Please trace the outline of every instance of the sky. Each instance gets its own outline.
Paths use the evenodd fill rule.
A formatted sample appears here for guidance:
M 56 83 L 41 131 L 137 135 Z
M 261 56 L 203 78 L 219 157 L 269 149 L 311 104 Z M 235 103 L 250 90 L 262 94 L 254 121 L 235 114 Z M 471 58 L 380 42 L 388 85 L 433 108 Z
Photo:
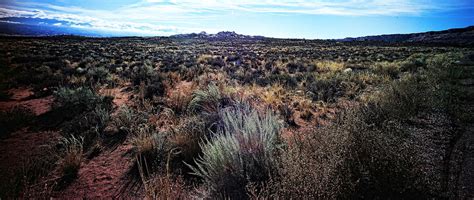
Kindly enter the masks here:
M 68 0 L 0 0 L 0 22 L 17 24 L 26 23 L 35 23 L 52 28 L 73 28 L 88 31 L 98 31 L 127 36 L 167 36 L 177 34 L 205 31 L 209 33 L 215 33 L 221 31 L 234 31 L 241 34 L 283 38 L 330 39 L 373 35 L 432 31 L 466 27 L 474 24 L 474 0 L 341 0 L 330 1 L 326 0 Z

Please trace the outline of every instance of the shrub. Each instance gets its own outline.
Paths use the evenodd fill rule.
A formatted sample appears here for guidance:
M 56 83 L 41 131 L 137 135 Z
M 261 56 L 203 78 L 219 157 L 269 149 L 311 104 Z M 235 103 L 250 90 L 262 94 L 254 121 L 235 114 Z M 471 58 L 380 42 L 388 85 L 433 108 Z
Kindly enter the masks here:
M 400 67 L 398 63 L 383 62 L 379 62 L 374 65 L 373 70 L 374 73 L 382 75 L 386 75 L 392 78 L 397 78 L 400 72 Z
M 60 114 L 65 120 L 69 120 L 62 124 L 62 134 L 67 137 L 71 135 L 75 137 L 83 137 L 84 148 L 88 149 L 100 135 L 101 135 L 110 119 L 110 112 L 112 109 L 112 98 L 107 96 L 103 97 L 98 95 L 90 89 L 80 87 L 76 89 L 61 88 L 55 93 L 56 99 L 54 106 L 56 112 L 61 112 Z
M 180 199 L 188 199 L 190 194 L 186 190 L 185 183 L 181 177 L 173 177 L 169 175 L 156 175 L 143 181 L 145 192 L 145 197 L 148 199 L 161 199 L 165 200 Z
M 271 75 L 261 78 L 259 78 L 257 79 L 257 83 L 262 86 L 264 86 L 276 84 L 280 84 L 290 88 L 293 88 L 299 85 L 297 79 L 289 74 L 272 74 Z
M 74 89 L 73 88 L 61 87 L 54 94 L 55 98 L 55 102 L 54 107 L 57 108 L 61 107 L 66 109 L 77 110 L 80 112 L 88 110 L 94 109 L 96 105 L 101 101 L 100 97 L 92 90 L 88 88 L 81 87 Z
M 400 70 L 403 71 L 416 72 L 419 68 L 423 68 L 426 67 L 427 56 L 423 54 L 414 54 L 412 55 L 403 61 L 401 63 Z
M 0 198 L 10 199 L 27 198 L 47 198 L 50 194 L 48 193 L 52 187 L 54 180 L 43 182 L 41 178 L 48 176 L 56 167 L 57 157 L 51 153 L 53 148 L 50 144 L 42 146 L 34 152 L 34 156 L 28 158 L 22 161 L 21 165 L 12 169 L 6 166 L 0 166 Z M 43 195 L 45 196 L 38 196 Z
M 325 61 L 315 61 L 314 64 L 316 66 L 316 70 L 319 72 L 340 72 L 346 68 L 345 63 L 341 62 L 327 61 L 327 60 Z
M 435 61 L 428 61 L 428 71 L 420 71 L 416 74 L 403 76 L 388 86 L 380 93 L 360 107 L 348 110 L 338 115 L 338 119 L 332 124 L 326 127 L 317 129 L 311 134 L 304 134 L 303 139 L 296 139 L 293 146 L 282 155 L 282 166 L 279 170 L 280 179 L 273 186 L 274 192 L 277 196 L 291 198 L 347 199 L 360 198 L 376 199 L 381 197 L 394 199 L 417 198 L 428 198 L 438 195 L 441 187 L 437 179 L 444 176 L 442 172 L 432 171 L 437 162 L 442 163 L 445 158 L 429 158 L 437 153 L 430 154 L 434 146 L 424 147 L 427 142 L 439 142 L 439 140 L 423 137 L 424 132 L 442 132 L 444 137 L 449 137 L 450 127 L 439 127 L 438 122 L 426 122 L 424 113 L 443 113 L 447 109 L 443 106 L 444 98 L 453 98 L 442 95 L 444 88 L 437 85 L 444 86 L 450 81 L 447 68 L 452 68 L 450 60 L 436 55 Z M 422 118 L 423 123 L 414 123 L 416 118 Z
M 162 75 L 155 71 L 152 66 L 150 62 L 146 61 L 143 65 L 139 66 L 135 66 L 132 71 L 131 77 L 133 85 L 136 86 L 143 84 L 145 85 L 144 91 L 144 98 L 150 99 L 154 97 L 155 95 L 162 96 L 165 90 L 163 83 L 163 79 Z
M 367 83 L 361 78 L 364 73 L 352 73 L 348 74 L 340 73 L 328 73 L 330 74 L 319 75 L 314 79 L 307 79 L 308 82 L 306 87 L 310 96 L 313 100 L 318 101 L 331 102 L 336 102 L 338 98 L 342 97 L 346 97 L 350 99 L 354 98 L 358 95 L 360 91 L 366 87 Z
M 367 118 L 364 109 L 350 110 L 340 114 L 338 120 L 333 124 L 327 127 L 317 129 L 313 133 L 296 140 L 291 148 L 282 154 L 282 166 L 279 170 L 280 179 L 274 188 L 278 188 L 276 194 L 281 197 L 286 198 L 341 199 L 366 198 L 372 199 L 382 197 L 398 198 L 425 197 L 426 188 L 425 175 L 419 166 L 421 157 L 417 152 L 414 144 L 403 126 L 396 122 L 385 121 L 383 125 L 374 126 L 371 122 L 373 118 Z
M 87 75 L 86 75 L 90 81 L 95 82 L 101 83 L 106 82 L 109 77 L 110 77 L 109 70 L 104 67 L 92 67 L 87 71 Z
M 122 106 L 121 108 L 120 106 L 118 113 L 113 117 L 112 124 L 121 132 L 128 134 L 132 132 L 136 126 L 146 123 L 148 118 L 147 114 L 143 112 L 141 112 L 126 106 Z
M 196 166 L 188 165 L 196 175 L 202 178 L 211 196 L 218 197 L 222 197 L 226 196 L 238 198 L 245 197 L 245 187 L 248 182 L 263 182 L 269 179 L 277 162 L 276 157 L 279 139 L 279 133 L 281 126 L 273 113 L 267 110 L 265 113 L 261 114 L 247 106 L 233 107 L 221 110 L 220 115 L 222 123 L 218 132 L 214 137 L 202 144 L 203 155 L 196 162 Z
M 175 113 L 180 114 L 184 113 L 187 110 L 189 102 L 190 102 L 193 96 L 191 95 L 192 93 L 191 88 L 187 89 L 181 89 L 180 87 L 180 89 L 168 92 L 167 104 Z

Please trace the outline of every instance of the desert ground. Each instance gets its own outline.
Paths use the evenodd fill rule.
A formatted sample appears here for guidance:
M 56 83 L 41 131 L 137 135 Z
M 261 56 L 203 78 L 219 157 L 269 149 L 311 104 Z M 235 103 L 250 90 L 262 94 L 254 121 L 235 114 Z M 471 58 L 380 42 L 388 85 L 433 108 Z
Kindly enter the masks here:
M 420 43 L 346 42 L 323 40 L 252 38 L 221 40 L 154 37 L 100 38 L 59 36 L 55 37 L 0 37 L 0 199 L 56 198 L 61 199 L 109 199 L 113 198 L 182 199 L 468 199 L 474 198 L 474 133 L 474 48 L 467 46 L 433 45 Z

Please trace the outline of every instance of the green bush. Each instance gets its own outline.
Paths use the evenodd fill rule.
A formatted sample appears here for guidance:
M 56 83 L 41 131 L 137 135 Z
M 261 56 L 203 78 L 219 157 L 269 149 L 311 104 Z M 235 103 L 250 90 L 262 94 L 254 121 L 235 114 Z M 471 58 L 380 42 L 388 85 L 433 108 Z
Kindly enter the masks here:
M 94 108 L 100 102 L 101 98 L 92 90 L 88 88 L 82 87 L 76 88 L 76 89 L 64 87 L 60 87 L 54 94 L 55 98 L 55 102 L 54 107 L 57 108 L 61 107 L 64 108 L 70 108 L 77 109 L 80 111 L 90 110 Z
M 194 174 L 202 178 L 212 197 L 224 197 L 224 196 L 239 198 L 245 197 L 245 187 L 248 182 L 263 182 L 269 179 L 274 170 L 277 163 L 276 156 L 279 140 L 279 134 L 281 126 L 273 113 L 269 111 L 260 114 L 248 106 L 241 107 L 230 107 L 220 111 L 220 116 L 222 120 L 222 124 L 217 134 L 212 138 L 202 144 L 203 155 L 196 162 L 196 166 L 187 165 L 193 170 Z

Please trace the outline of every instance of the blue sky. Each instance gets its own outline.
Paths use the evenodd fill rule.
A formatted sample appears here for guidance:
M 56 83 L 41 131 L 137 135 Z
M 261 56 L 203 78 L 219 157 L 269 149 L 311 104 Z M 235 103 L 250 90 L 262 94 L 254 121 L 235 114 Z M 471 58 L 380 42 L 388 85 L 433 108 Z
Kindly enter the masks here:
M 120 35 L 157 36 L 204 31 L 212 34 L 220 31 L 235 31 L 242 34 L 253 35 L 259 35 L 283 38 L 298 38 L 321 39 L 352 37 L 370 35 L 419 32 L 470 26 L 474 24 L 474 0 L 344 0 L 329 1 L 323 0 L 213 0 L 68 0 L 0 0 L 0 21 L 8 23 L 24 23 L 34 21 L 52 27 L 70 27 L 93 31 L 99 31 L 113 33 Z

